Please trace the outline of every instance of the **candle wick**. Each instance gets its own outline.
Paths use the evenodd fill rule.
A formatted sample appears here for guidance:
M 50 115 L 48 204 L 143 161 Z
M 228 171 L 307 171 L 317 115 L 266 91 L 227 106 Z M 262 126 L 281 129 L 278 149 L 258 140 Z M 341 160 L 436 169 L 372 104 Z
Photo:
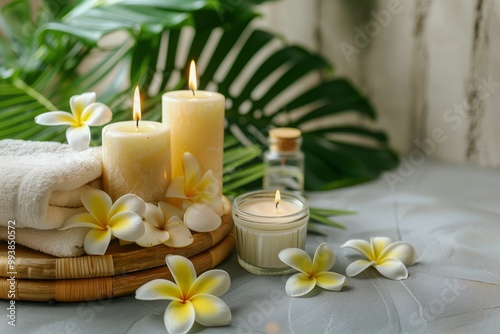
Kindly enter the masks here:
M 277 201 L 275 207 L 276 211 L 278 209 L 279 201 Z
M 137 119 L 136 122 L 136 131 L 138 131 L 139 123 L 139 119 Z
M 194 97 L 195 95 L 195 90 L 193 89 L 191 89 L 193 94 Z

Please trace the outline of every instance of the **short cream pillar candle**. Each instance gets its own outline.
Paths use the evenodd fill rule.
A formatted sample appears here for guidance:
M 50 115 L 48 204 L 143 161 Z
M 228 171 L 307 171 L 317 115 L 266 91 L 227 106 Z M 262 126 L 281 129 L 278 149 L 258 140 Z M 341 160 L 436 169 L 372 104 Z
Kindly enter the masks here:
M 253 191 L 237 197 L 233 203 L 233 220 L 235 225 L 238 259 L 241 266 L 251 273 L 263 275 L 272 275 L 285 274 L 295 271 L 280 260 L 278 255 L 281 250 L 288 248 L 297 248 L 304 249 L 307 231 L 307 224 L 309 220 L 309 207 L 306 199 L 298 194 L 290 192 L 282 192 L 279 199 L 279 192 L 269 191 Z
M 162 123 L 149 121 L 140 121 L 140 107 L 138 107 L 138 89 L 134 100 L 134 121 L 119 122 L 108 125 L 102 129 L 102 139 L 103 175 L 104 189 L 114 201 L 126 193 L 133 193 L 148 202 L 157 202 L 163 199 L 169 184 L 170 164 L 170 133 L 168 127 Z
M 168 126 L 171 132 L 171 160 L 172 166 L 171 173 L 172 179 L 184 174 L 182 164 L 184 152 L 190 152 L 198 160 L 202 174 L 208 170 L 212 170 L 222 189 L 223 146 L 224 136 L 224 122 L 225 100 L 222 94 L 214 92 L 196 90 L 196 72 L 193 64 L 190 71 L 190 90 L 166 92 L 162 97 L 162 122 Z

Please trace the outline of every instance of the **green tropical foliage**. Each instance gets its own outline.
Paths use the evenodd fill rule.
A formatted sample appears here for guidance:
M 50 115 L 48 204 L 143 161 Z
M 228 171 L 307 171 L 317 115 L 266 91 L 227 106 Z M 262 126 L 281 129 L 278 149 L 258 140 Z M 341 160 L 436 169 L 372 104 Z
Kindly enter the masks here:
M 35 116 L 49 110 L 69 110 L 69 99 L 72 95 L 99 89 L 98 100 L 109 105 L 114 112 L 113 121 L 130 119 L 130 105 L 133 88 L 137 85 L 141 88 L 144 119 L 159 120 L 161 116 L 161 94 L 166 91 L 185 88 L 188 64 L 191 59 L 198 60 L 199 88 L 221 92 L 227 99 L 226 117 L 227 121 L 224 176 L 224 189 L 227 194 L 235 194 L 245 189 L 259 186 L 263 171 L 260 156 L 266 145 L 266 134 L 271 126 L 287 126 L 303 128 L 303 149 L 306 155 L 306 189 L 313 190 L 331 189 L 372 179 L 397 164 L 396 154 L 389 148 L 386 133 L 356 124 L 344 124 L 334 121 L 340 114 L 351 114 L 370 121 L 375 120 L 376 114 L 370 102 L 347 80 L 334 77 L 332 67 L 324 58 L 297 45 L 290 45 L 271 33 L 252 27 L 252 20 L 258 16 L 254 6 L 266 0 L 126 0 L 42 1 L 35 7 L 27 0 L 12 0 L 0 9 L 0 139 L 11 138 L 64 141 L 64 128 L 38 126 L 33 121 Z M 93 143 L 100 144 L 100 128 L 93 130 Z M 312 74 L 324 78 L 311 84 Z M 334 122 L 325 123 L 331 117 Z

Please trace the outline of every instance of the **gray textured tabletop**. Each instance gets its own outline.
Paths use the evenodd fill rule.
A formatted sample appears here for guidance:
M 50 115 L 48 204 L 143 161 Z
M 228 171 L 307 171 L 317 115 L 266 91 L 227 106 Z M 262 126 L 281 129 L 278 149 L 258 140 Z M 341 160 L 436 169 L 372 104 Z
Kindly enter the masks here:
M 422 166 L 404 165 L 373 182 L 334 191 L 309 193 L 310 206 L 353 210 L 357 211 L 357 215 L 337 217 L 337 221 L 346 225 L 346 231 L 326 227 L 321 229 L 328 236 L 308 235 L 305 250 L 312 254 L 319 243 L 327 241 L 333 248 L 338 259 L 332 271 L 344 274 L 347 266 L 356 256 L 352 251 L 338 247 L 351 238 L 368 239 L 372 236 L 386 236 L 410 242 L 418 253 L 418 263 L 410 267 L 408 280 L 393 281 L 383 277 L 373 270 L 348 279 L 348 285 L 340 292 L 331 292 L 317 288 L 308 297 L 292 298 L 287 296 L 284 289 L 287 276 L 258 276 L 248 273 L 239 266 L 234 253 L 218 267 L 229 272 L 231 279 L 231 288 L 222 298 L 232 310 L 232 321 L 227 327 L 207 328 L 195 324 L 190 333 L 454 333 L 500 333 L 500 199 L 500 170 L 484 169 L 480 167 L 462 166 L 427 160 Z M 79 303 L 52 303 L 16 302 L 16 327 L 7 325 L 6 308 L 9 301 L 1 301 L 0 333 L 166 333 L 162 317 L 168 301 L 141 301 L 129 296 L 110 300 Z

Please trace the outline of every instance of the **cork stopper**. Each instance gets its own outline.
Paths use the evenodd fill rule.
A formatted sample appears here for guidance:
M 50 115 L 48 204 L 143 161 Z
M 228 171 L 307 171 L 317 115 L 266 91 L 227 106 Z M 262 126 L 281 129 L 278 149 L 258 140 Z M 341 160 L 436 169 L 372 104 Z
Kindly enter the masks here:
M 294 128 L 284 128 L 280 128 L 270 129 L 269 134 L 270 150 L 277 152 L 291 152 L 296 151 L 300 149 L 301 141 L 301 130 Z

